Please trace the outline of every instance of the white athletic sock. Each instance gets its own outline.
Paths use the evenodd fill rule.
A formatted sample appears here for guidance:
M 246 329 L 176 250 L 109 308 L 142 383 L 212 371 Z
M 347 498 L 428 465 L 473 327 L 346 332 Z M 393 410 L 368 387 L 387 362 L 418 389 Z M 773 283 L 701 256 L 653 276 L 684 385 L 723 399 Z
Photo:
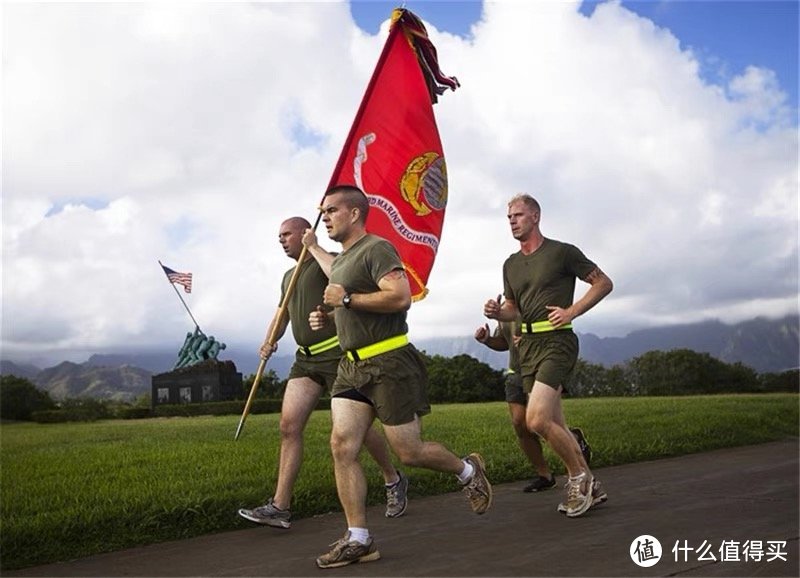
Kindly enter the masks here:
M 461 473 L 457 476 L 460 483 L 465 484 L 470 480 L 474 472 L 474 468 L 472 464 L 466 460 L 462 460 L 462 463 L 464 463 L 464 468 Z
M 349 527 L 348 529 L 350 533 L 350 540 L 358 542 L 361 544 L 367 544 L 369 537 L 369 530 L 366 528 L 361 528 Z
M 575 476 L 569 476 L 570 481 L 582 481 L 585 476 L 586 476 L 586 472 L 581 472 L 579 475 Z

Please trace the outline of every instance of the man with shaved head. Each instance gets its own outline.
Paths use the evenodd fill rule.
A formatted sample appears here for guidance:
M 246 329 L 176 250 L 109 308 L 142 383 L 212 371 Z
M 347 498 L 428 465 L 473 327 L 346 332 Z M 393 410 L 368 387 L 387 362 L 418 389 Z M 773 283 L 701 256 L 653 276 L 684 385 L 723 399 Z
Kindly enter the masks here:
M 282 303 L 295 267 L 300 267 L 294 292 L 290 296 L 287 306 L 287 312 L 277 330 L 277 339 L 283 336 L 290 321 L 294 339 L 298 347 L 283 397 L 280 424 L 281 442 L 278 475 L 274 494 L 265 505 L 250 509 L 239 509 L 240 516 L 256 523 L 286 529 L 291 525 L 290 508 L 293 488 L 302 463 L 304 430 L 310 415 L 324 390 L 330 390 L 336 376 L 338 365 L 343 353 L 339 345 L 335 325 L 320 331 L 312 331 L 308 323 L 309 314 L 323 303 L 323 293 L 329 279 L 309 252 L 304 260 L 288 270 L 283 277 L 281 301 Z M 402 516 L 407 506 L 408 478 L 393 466 L 385 440 L 374 428 L 370 428 L 363 443 L 382 471 L 386 485 L 387 501 L 386 516 L 392 518 Z M 301 255 L 303 233 L 312 226 L 303 217 L 292 217 L 281 223 L 278 239 L 286 255 L 297 261 Z M 268 359 L 277 348 L 277 343 L 270 345 L 267 339 L 260 349 L 262 359 Z M 272 335 L 272 324 L 266 335 Z

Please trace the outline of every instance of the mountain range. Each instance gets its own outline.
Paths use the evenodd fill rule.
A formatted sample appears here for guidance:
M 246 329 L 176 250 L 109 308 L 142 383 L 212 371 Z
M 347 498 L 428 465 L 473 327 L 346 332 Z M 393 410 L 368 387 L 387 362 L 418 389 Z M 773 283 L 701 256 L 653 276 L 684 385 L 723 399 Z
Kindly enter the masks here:
M 760 373 L 777 372 L 800 368 L 800 316 L 793 315 L 778 319 L 758 318 L 731 325 L 716 321 L 638 330 L 623 337 L 599 337 L 593 334 L 580 334 L 581 358 L 585 361 L 606 366 L 616 365 L 653 350 L 688 349 L 708 354 L 727 363 L 740 362 Z M 84 363 L 63 362 L 47 369 L 8 360 L 0 360 L 0 375 L 11 374 L 28 379 L 51 394 L 54 399 L 85 396 L 123 401 L 131 401 L 144 394 L 150 394 L 150 375 L 169 371 L 175 361 L 175 353 L 141 351 L 128 354 L 94 354 Z M 468 335 L 414 341 L 417 348 L 431 355 L 453 356 L 467 354 L 497 369 L 506 367 L 507 353 L 491 351 Z M 254 373 L 258 368 L 257 344 L 227 348 L 222 358 L 231 359 L 244 376 Z M 266 367 L 285 379 L 294 355 L 274 355 Z
M 587 362 L 609 367 L 620 364 L 650 351 L 659 350 L 687 349 L 708 354 L 727 363 L 740 362 L 760 373 L 779 372 L 800 367 L 800 316 L 795 315 L 777 319 L 758 318 L 731 325 L 716 321 L 637 330 L 623 337 L 599 337 L 590 333 L 579 333 L 580 343 L 580 358 Z M 507 354 L 493 351 L 475 341 L 471 336 L 450 338 L 440 338 L 418 341 L 416 346 L 430 354 L 453 356 L 465 353 L 496 368 L 506 367 Z

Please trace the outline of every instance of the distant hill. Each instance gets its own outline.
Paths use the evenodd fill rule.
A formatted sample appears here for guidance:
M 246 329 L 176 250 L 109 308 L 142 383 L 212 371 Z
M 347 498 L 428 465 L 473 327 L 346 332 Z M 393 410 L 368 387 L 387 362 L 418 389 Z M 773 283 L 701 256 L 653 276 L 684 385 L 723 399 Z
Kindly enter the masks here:
M 732 325 L 728 325 L 715 321 L 634 331 L 623 338 L 600 338 L 592 334 L 581 335 L 581 357 L 587 361 L 608 366 L 621 363 L 650 351 L 657 350 L 665 351 L 682 348 L 708 354 L 727 363 L 739 362 L 761 373 L 770 372 L 779 372 L 800 367 L 800 341 L 799 336 L 800 316 L 788 316 L 781 319 L 773 320 L 758 318 Z
M 177 358 L 175 353 L 164 353 L 160 351 L 154 352 L 139 352 L 131 354 L 94 354 L 87 360 L 86 364 L 93 367 L 116 367 L 124 365 L 129 365 L 142 368 L 154 374 L 160 373 L 168 371 L 175 365 Z
M 649 351 L 658 350 L 688 349 L 708 354 L 727 363 L 741 362 L 759 372 L 779 372 L 800 367 L 800 316 L 795 315 L 773 320 L 759 318 L 731 325 L 716 321 L 639 330 L 619 338 L 613 337 L 601 338 L 591 334 L 580 334 L 580 358 L 588 362 L 608 366 L 620 364 Z M 450 357 L 462 353 L 467 354 L 497 368 L 503 368 L 508 359 L 506 354 L 493 351 L 475 341 L 471 336 L 447 338 L 438 338 L 416 341 L 416 346 L 430 354 L 437 354 Z
M 580 334 L 581 359 L 606 366 L 620 364 L 654 349 L 664 351 L 683 348 L 709 354 L 727 363 L 741 362 L 760 373 L 779 372 L 800 367 L 800 316 L 794 315 L 774 320 L 759 318 L 731 325 L 715 321 L 634 331 L 626 336 L 601 338 L 591 334 Z M 29 379 L 57 399 L 82 396 L 128 401 L 150 392 L 150 375 L 169 371 L 175 362 L 175 355 L 157 351 L 126 354 L 98 354 L 81 364 L 67 362 L 42 370 L 32 365 L 3 360 L 0 364 L 1 375 L 11 374 Z M 468 335 L 414 341 L 417 348 L 431 355 L 453 356 L 467 354 L 497 369 L 506 367 L 507 353 L 491 351 Z M 233 361 L 244 376 L 254 373 L 258 366 L 257 345 L 246 344 L 227 348 L 223 358 Z M 266 366 L 281 378 L 287 377 L 294 354 L 274 355 Z
M 800 367 L 800 315 L 775 319 L 759 318 L 731 325 L 716 321 L 647 329 L 632 332 L 624 337 L 610 337 L 602 338 L 590 333 L 580 334 L 580 357 L 585 361 L 608 367 L 625 362 L 653 350 L 688 349 L 708 354 L 727 363 L 741 362 L 760 373 L 779 372 Z M 505 368 L 508 354 L 491 350 L 478 342 L 470 335 L 461 336 L 414 340 L 416 347 L 430 355 L 439 355 L 450 357 L 461 354 L 467 354 L 497 369 Z M 281 378 L 287 375 L 293 358 L 289 356 L 274 356 L 268 364 Z M 247 372 L 254 373 L 255 365 Z
M 14 375 L 18 377 L 27 379 L 32 381 L 41 370 L 40 368 L 30 364 L 17 363 L 7 360 L 0 360 L 0 375 Z
M 448 338 L 433 338 L 414 341 L 415 347 L 429 355 L 440 355 L 446 357 L 452 357 L 462 354 L 466 354 L 497 369 L 507 368 L 508 356 L 507 352 L 497 352 L 479 343 L 471 336 L 457 336 Z
M 63 362 L 56 366 L 43 370 L 37 374 L 33 381 L 38 387 L 48 392 L 54 400 L 62 400 L 66 398 L 89 397 L 98 399 L 130 402 L 144 394 L 149 394 L 151 390 L 151 373 L 143 369 L 127 365 L 116 367 L 98 367 L 87 362 L 80 364 L 69 362 Z
M 170 371 L 175 364 L 176 358 L 175 354 L 159 351 L 145 351 L 127 354 L 96 354 L 91 356 L 87 362 L 89 365 L 112 367 L 126 364 L 142 368 L 154 374 Z M 237 370 L 245 376 L 255 373 L 259 365 L 258 346 L 251 344 L 231 345 L 219 356 L 219 360 L 231 360 L 236 366 Z M 281 377 L 287 376 L 294 359 L 294 354 L 290 355 L 275 355 L 269 361 L 267 369 L 273 369 Z M 287 347 L 290 352 L 294 350 Z M 283 347 L 278 351 L 284 351 Z

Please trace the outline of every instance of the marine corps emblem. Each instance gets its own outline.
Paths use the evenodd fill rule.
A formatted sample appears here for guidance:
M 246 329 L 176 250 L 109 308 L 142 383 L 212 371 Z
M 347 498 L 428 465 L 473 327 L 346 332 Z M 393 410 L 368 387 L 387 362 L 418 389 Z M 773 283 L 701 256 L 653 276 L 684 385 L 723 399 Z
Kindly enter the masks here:
M 400 191 L 404 200 L 410 204 L 418 216 L 426 216 L 434 210 L 440 211 L 444 209 L 447 203 L 447 173 L 444 158 L 435 152 L 427 152 L 413 159 L 409 164 L 400 180 Z

